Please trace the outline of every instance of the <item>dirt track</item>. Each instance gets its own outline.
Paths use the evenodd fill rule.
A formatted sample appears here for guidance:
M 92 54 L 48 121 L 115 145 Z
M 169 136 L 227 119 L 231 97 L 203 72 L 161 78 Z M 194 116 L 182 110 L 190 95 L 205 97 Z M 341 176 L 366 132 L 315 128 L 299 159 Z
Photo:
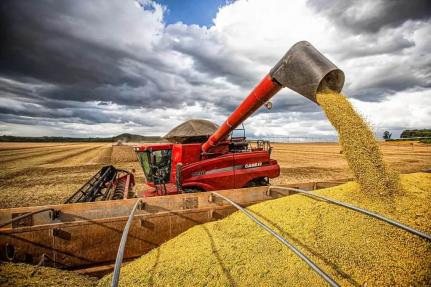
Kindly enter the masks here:
M 0 187 L 1 191 L 0 208 L 61 203 L 84 183 L 103 166 L 111 164 L 118 168 L 129 170 L 136 169 L 137 190 L 141 190 L 145 186 L 143 173 L 137 161 L 131 146 L 115 146 L 105 143 L 5 143 L 0 143 Z M 347 164 L 340 151 L 339 145 L 332 143 L 312 144 L 273 144 L 273 150 L 272 157 L 278 160 L 281 167 L 281 176 L 271 182 L 274 184 L 283 184 L 296 182 L 321 181 L 351 177 Z M 431 168 L 431 145 L 406 142 L 381 144 L 385 159 L 391 167 L 403 173 L 418 171 L 427 168 Z

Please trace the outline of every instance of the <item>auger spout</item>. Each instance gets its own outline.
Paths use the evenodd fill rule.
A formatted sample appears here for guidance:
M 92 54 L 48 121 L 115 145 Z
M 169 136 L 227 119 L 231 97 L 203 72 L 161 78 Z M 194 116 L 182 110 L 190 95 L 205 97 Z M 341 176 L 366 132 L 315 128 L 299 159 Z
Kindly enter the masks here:
M 279 61 L 243 101 L 221 126 L 214 132 L 202 146 L 202 151 L 205 153 L 215 146 L 221 141 L 227 138 L 231 131 L 237 127 L 280 90 L 284 87 L 288 87 L 311 100 L 316 102 L 315 96 L 317 92 L 325 87 L 340 92 L 344 84 L 344 73 L 307 41 L 302 41 L 295 44 Z

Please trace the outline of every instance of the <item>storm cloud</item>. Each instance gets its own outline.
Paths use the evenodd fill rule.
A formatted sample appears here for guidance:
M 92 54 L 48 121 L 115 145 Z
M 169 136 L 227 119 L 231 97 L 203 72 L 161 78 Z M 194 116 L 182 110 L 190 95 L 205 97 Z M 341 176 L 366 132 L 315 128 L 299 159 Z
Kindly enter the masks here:
M 403 0 L 352 0 L 348 1 L 342 0 L 309 0 L 310 6 L 314 8 L 316 12 L 325 14 L 341 28 L 346 28 L 356 33 L 375 33 L 382 29 L 399 26 L 409 20 L 413 21 L 420 20 L 429 20 L 431 13 L 431 2 L 427 0 L 411 0 L 407 1 Z
M 431 72 L 431 14 L 429 1 L 323 1 L 319 0 L 299 1 L 235 1 L 220 8 L 210 27 L 178 23 L 167 25 L 164 21 L 165 7 L 154 1 L 85 1 L 3 0 L 0 4 L 0 133 L 20 135 L 113 135 L 124 131 L 147 134 L 163 134 L 181 121 L 192 118 L 206 118 L 220 124 L 277 61 L 291 45 L 300 40 L 308 40 L 345 71 L 347 79 L 344 91 L 359 107 L 368 108 L 376 106 L 390 108 L 404 96 L 407 102 L 412 94 L 430 98 Z M 250 135 L 300 135 L 333 136 L 334 132 L 316 104 L 286 89 L 274 98 L 274 107 L 272 111 L 261 110 L 246 122 Z M 386 116 L 384 122 L 370 114 L 370 120 L 378 122 L 377 129 L 424 127 L 424 122 L 431 122 L 430 109 L 418 114 L 418 121 L 404 115 Z M 410 105 L 414 114 L 417 103 Z M 415 95 L 416 101 L 425 101 Z

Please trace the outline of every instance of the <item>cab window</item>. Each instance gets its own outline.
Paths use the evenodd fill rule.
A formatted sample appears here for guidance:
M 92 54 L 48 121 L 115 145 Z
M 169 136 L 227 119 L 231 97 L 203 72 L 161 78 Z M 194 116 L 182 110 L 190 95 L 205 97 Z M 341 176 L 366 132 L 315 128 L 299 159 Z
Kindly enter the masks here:
M 154 161 L 152 168 L 153 168 L 152 172 L 153 178 L 157 181 L 159 181 L 157 183 L 165 182 L 165 183 L 169 182 L 171 169 L 171 150 L 169 149 L 167 150 L 163 150 L 153 151 L 152 154 Z
M 147 151 L 143 152 L 139 152 L 137 153 L 138 157 L 138 159 L 141 165 L 147 180 L 147 181 L 152 182 L 153 180 L 151 175 L 150 162 L 150 156 L 149 158 L 150 153 Z
M 142 167 L 148 182 L 160 183 L 164 182 L 165 183 L 169 182 L 171 169 L 171 149 L 166 150 L 162 150 L 138 152 L 138 159 Z

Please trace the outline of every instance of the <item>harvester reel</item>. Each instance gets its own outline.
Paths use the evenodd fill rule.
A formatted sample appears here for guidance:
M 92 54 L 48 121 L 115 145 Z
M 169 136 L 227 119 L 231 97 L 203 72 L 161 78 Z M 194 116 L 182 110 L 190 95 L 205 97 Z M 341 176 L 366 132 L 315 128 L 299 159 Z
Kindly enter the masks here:
M 128 197 L 128 193 L 133 189 L 134 183 L 134 178 L 133 174 L 127 171 L 118 169 L 111 165 L 102 167 L 96 174 L 79 189 L 68 199 L 64 203 L 92 202 L 96 201 L 111 200 L 124 199 Z

